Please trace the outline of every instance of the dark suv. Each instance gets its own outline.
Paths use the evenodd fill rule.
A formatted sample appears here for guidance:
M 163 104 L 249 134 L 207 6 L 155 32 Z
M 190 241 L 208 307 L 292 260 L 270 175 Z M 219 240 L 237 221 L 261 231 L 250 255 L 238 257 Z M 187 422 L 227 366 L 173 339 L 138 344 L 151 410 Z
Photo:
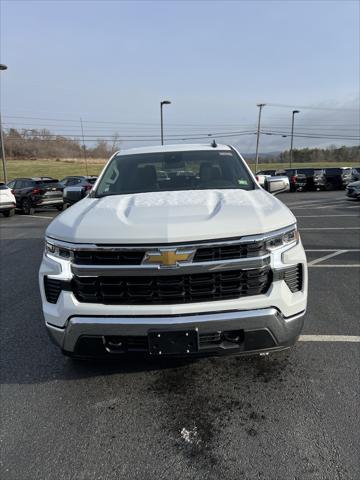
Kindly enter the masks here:
M 290 190 L 291 192 L 300 191 L 305 189 L 307 185 L 307 179 L 306 175 L 300 172 L 301 169 L 286 169 L 282 170 L 278 170 L 275 175 L 285 175 L 289 178 L 290 186 Z
M 59 182 L 61 186 L 65 187 L 78 185 L 79 186 L 84 185 L 82 186 L 88 187 L 87 190 L 91 189 L 95 182 L 97 178 L 97 176 L 77 176 L 73 175 L 75 176 L 69 176 L 65 177 Z
M 353 176 L 351 167 L 328 167 L 323 169 L 315 171 L 315 177 L 318 187 L 322 189 L 327 190 L 345 189 L 348 183 L 352 181 Z
M 25 214 L 33 214 L 35 210 L 44 207 L 54 207 L 61 211 L 63 207 L 62 189 L 58 182 L 58 180 L 50 177 L 33 177 L 31 178 L 17 178 L 8 183 L 16 199 L 16 208 L 20 210 Z
M 315 169 L 313 168 L 298 168 L 296 169 L 297 175 L 305 175 L 306 179 L 306 190 L 316 190 L 317 186 L 314 177 Z
M 351 173 L 352 177 L 351 180 L 352 182 L 360 180 L 360 167 L 352 167 L 352 171 Z
M 64 178 L 59 182 L 63 189 L 67 187 L 82 187 L 82 197 L 86 196 L 92 188 L 96 181 L 98 177 L 96 176 L 69 176 Z M 71 201 L 69 194 L 64 197 L 64 207 L 69 206 L 76 202 Z

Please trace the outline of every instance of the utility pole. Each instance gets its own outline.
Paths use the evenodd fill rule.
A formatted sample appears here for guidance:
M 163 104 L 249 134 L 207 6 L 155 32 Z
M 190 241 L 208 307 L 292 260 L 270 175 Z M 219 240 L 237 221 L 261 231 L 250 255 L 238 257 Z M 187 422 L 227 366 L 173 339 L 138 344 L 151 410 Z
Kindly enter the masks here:
M 171 101 L 165 100 L 160 102 L 160 124 L 161 130 L 161 145 L 165 144 L 164 143 L 163 134 L 163 105 L 167 105 L 171 104 Z
M 85 164 L 86 170 L 86 174 L 88 177 L 88 166 L 87 162 L 86 147 L 84 138 L 84 134 L 82 118 L 80 118 L 80 122 L 82 135 L 83 145 L 83 149 Z
M 258 125 L 257 130 L 257 135 L 256 150 L 255 169 L 255 174 L 258 170 L 258 164 L 259 152 L 259 148 L 260 132 L 261 118 L 262 108 L 267 104 L 261 103 L 263 104 L 257 104 L 257 107 L 259 107 Z
M 292 113 L 292 120 L 291 137 L 290 154 L 290 168 L 292 167 L 293 153 L 293 143 L 294 125 L 294 118 L 295 114 L 300 113 L 300 111 L 298 110 L 293 110 Z
M 4 142 L 4 138 L 2 126 L 1 115 L 1 111 L 0 114 L 0 138 L 1 154 L 2 158 L 3 174 L 4 183 L 6 184 L 7 182 L 7 175 L 6 160 Z M 2 71 L 7 70 L 8 67 L 4 64 L 0 64 L 0 70 Z

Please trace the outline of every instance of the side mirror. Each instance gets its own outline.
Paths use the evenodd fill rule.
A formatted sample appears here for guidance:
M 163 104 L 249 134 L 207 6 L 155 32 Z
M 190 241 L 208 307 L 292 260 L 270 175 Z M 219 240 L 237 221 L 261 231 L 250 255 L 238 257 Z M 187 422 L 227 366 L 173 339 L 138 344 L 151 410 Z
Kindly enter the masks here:
M 63 191 L 63 197 L 64 203 L 70 204 L 71 205 L 77 202 L 83 198 L 85 197 L 85 192 L 83 187 L 77 186 L 68 186 L 70 187 L 65 187 Z
M 289 178 L 286 176 L 273 176 L 269 178 L 267 178 L 266 185 L 266 190 L 270 193 L 274 195 L 276 195 L 279 193 L 285 192 L 290 190 L 290 185 Z

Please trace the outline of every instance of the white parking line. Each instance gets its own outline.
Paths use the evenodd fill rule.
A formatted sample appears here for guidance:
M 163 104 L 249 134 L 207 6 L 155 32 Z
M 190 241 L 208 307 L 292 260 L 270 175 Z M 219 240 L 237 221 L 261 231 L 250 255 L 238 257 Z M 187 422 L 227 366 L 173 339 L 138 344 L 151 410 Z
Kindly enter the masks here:
M 52 217 L 37 215 L 27 215 L 26 217 L 38 218 L 51 219 L 55 218 L 56 217 Z
M 305 252 L 333 252 L 338 251 L 338 249 L 305 249 Z M 346 250 L 342 250 L 345 252 L 360 252 L 360 249 L 348 249 Z
M 300 228 L 299 230 L 305 230 L 309 231 L 310 230 L 360 230 L 360 227 L 308 227 L 304 228 Z
M 359 268 L 360 266 L 360 264 L 324 264 L 326 265 L 320 264 L 321 265 L 315 264 L 317 265 L 309 265 L 309 268 L 335 268 L 333 267 L 342 268 Z
M 299 337 L 299 341 L 304 342 L 351 342 L 360 343 L 360 336 L 338 335 L 302 335 Z
M 318 258 L 310 262 L 308 262 L 308 266 L 312 266 L 323 261 L 341 254 L 344 253 L 346 253 L 346 250 L 339 250 L 334 252 L 333 252 L 326 255 Z
M 316 215 L 298 215 L 295 217 L 300 218 L 315 218 L 340 217 L 355 217 L 360 218 L 360 216 L 355 214 L 333 214 L 331 215 L 320 215 L 322 216 Z
M 351 205 L 350 206 L 348 202 L 338 202 L 334 203 L 314 204 L 305 205 L 307 204 L 305 204 L 296 206 L 292 206 L 288 205 L 287 206 L 292 209 L 306 209 L 310 207 L 313 209 L 318 209 L 329 208 L 333 207 L 334 208 L 344 208 L 342 209 L 349 208 L 359 208 L 359 206 L 357 205 Z
M 320 206 L 316 205 L 306 205 L 302 207 L 291 207 L 292 210 L 302 210 L 310 208 L 313 210 L 319 210 L 322 208 L 340 208 L 343 210 L 350 208 L 355 208 L 359 209 L 359 205 L 349 205 L 345 203 L 346 204 L 333 203 L 335 204 L 328 204 Z
M 355 208 L 353 207 L 355 206 L 350 206 L 346 204 L 341 205 L 337 204 L 332 204 L 330 205 L 331 204 L 323 206 L 315 207 L 313 208 L 320 209 L 333 207 L 348 208 Z M 356 205 L 355 207 L 358 208 Z
M 321 199 L 305 200 L 297 201 L 290 203 L 286 204 L 289 206 L 293 206 L 310 205 L 319 205 L 331 202 L 335 202 L 347 200 L 347 199 L 342 196 L 341 197 L 337 197 L 329 199 Z

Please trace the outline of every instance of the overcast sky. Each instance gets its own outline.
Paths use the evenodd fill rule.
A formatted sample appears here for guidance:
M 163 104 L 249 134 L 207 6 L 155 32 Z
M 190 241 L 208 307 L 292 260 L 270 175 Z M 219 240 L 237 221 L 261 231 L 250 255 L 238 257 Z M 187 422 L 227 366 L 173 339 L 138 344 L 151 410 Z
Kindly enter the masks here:
M 359 1 L 179 1 L 64 1 L 1 0 L 1 62 L 8 65 L 8 70 L 1 73 L 1 105 L 5 127 L 15 126 L 26 128 L 45 127 L 63 134 L 80 134 L 79 118 L 83 117 L 85 134 L 89 140 L 101 135 L 105 138 L 118 132 L 125 147 L 158 143 L 159 125 L 159 103 L 161 99 L 170 99 L 172 104 L 164 107 L 165 133 L 173 139 L 218 133 L 217 140 L 238 145 L 243 152 L 254 152 L 258 102 L 268 103 L 263 112 L 263 130 L 277 135 L 261 135 L 261 152 L 288 149 L 289 138 L 280 136 L 289 132 L 292 110 L 297 107 L 301 112 L 296 116 L 295 133 L 329 138 L 295 138 L 294 146 L 356 145 L 359 141 L 336 138 L 359 136 L 359 52 Z M 224 132 L 232 136 L 220 138 Z

